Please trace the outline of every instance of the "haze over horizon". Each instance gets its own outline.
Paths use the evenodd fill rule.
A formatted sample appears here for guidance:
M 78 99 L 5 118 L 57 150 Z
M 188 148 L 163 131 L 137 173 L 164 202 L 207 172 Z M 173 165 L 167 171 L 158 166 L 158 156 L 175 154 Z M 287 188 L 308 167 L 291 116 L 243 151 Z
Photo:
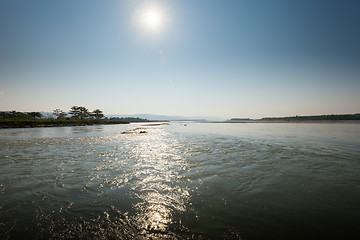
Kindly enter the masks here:
M 106 114 L 118 114 L 129 115 L 143 113 L 162 115 L 218 117 L 225 119 L 240 117 L 257 118 L 283 116 L 360 113 L 360 2 L 353 0 L 294 0 L 255 1 L 245 0 L 214 1 L 198 0 L 110 0 L 106 1 L 82 0 L 46 1 L 0 0 L 0 111 L 14 110 L 19 111 L 39 111 L 50 112 L 57 107 L 67 112 L 73 105 L 84 106 L 91 110 L 99 108 Z

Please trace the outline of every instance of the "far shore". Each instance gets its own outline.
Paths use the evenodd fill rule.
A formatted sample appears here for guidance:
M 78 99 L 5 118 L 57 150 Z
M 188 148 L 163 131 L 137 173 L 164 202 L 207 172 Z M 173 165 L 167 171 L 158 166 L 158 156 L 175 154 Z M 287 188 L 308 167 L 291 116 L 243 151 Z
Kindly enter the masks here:
M 247 121 L 199 121 L 199 123 L 360 123 L 360 120 L 249 120 Z

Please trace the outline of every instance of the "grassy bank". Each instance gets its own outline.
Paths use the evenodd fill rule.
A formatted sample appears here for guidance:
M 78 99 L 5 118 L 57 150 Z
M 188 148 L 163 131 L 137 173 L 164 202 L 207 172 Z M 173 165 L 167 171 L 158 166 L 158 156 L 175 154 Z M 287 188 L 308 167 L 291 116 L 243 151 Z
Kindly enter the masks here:
M 23 128 L 46 127 L 51 127 L 74 126 L 86 126 L 91 125 L 114 124 L 128 124 L 131 123 L 126 121 L 110 120 L 97 120 L 93 119 L 81 120 L 68 120 L 46 119 L 33 120 L 13 119 L 0 119 L 0 128 Z

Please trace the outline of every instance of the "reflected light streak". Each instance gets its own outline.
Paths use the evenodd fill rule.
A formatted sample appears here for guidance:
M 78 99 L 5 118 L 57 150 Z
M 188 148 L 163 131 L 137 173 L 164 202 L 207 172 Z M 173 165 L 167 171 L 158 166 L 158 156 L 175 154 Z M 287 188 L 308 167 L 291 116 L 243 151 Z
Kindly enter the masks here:
M 174 223 L 174 212 L 182 212 L 186 210 L 185 205 L 189 198 L 189 194 L 188 190 L 176 185 L 178 174 L 176 168 L 184 164 L 181 160 L 174 147 L 177 143 L 169 142 L 169 135 L 160 129 L 149 128 L 147 135 L 139 135 L 136 147 L 132 149 L 132 153 L 136 155 L 135 159 L 138 159 L 135 165 L 135 176 L 138 180 L 138 184 L 133 189 L 136 195 L 141 201 L 134 205 L 134 209 L 138 212 L 136 218 L 144 234 L 151 235 L 158 233 L 165 234 L 170 224 Z

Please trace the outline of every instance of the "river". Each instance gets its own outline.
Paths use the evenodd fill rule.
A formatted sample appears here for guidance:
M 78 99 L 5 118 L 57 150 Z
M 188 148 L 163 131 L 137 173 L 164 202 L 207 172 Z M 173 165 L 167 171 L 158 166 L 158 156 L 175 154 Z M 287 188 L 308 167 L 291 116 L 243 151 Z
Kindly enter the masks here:
M 18 129 L 0 129 L 0 239 L 230 239 L 343 239 L 358 233 L 357 229 L 360 223 L 360 123 L 184 123 L 174 122 L 167 125 L 157 125 L 151 126 L 139 124 Z

